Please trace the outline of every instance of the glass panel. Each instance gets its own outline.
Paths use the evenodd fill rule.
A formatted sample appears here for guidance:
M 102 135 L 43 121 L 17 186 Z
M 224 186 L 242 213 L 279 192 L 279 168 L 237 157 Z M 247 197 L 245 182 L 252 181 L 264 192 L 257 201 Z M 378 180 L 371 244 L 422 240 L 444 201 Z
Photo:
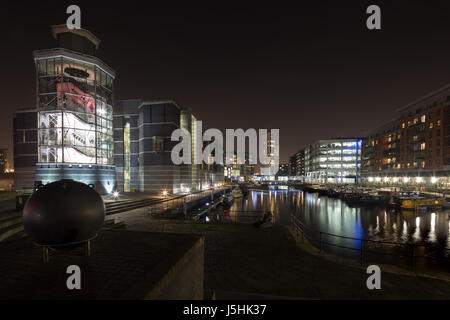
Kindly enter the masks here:
M 56 93 L 57 91 L 57 86 L 58 78 L 56 77 L 40 77 L 38 81 L 39 85 L 39 87 L 38 89 L 40 94 L 51 93 Z
M 58 109 L 58 104 L 57 95 L 55 94 L 50 94 L 48 95 L 39 95 L 39 108 L 45 110 L 53 110 Z
M 112 100 L 113 96 L 111 91 L 113 79 L 94 65 L 65 57 L 36 60 L 39 78 L 38 90 L 40 111 L 39 116 L 39 162 L 60 162 L 112 164 L 113 160 Z
M 51 59 L 47 59 L 47 75 L 54 75 L 55 73 L 55 67 L 54 58 L 49 58 Z
M 40 76 L 45 76 L 46 74 L 46 61 L 43 59 L 39 59 L 41 60 L 37 60 L 37 64 L 38 74 Z

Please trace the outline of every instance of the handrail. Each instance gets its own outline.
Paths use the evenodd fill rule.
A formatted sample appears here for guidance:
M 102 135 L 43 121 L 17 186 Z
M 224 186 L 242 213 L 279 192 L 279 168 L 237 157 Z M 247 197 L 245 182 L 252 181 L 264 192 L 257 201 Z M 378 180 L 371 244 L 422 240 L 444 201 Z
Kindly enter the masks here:
M 297 231 L 297 235 L 301 233 L 303 243 L 305 237 L 312 242 L 316 242 L 316 248 L 318 241 L 319 252 L 322 253 L 323 244 L 339 248 L 351 250 L 360 252 L 360 262 L 362 266 L 364 263 L 364 256 L 367 260 L 365 253 L 370 253 L 379 255 L 401 257 L 411 258 L 411 264 L 414 271 L 416 267 L 416 258 L 425 258 L 435 260 L 450 262 L 450 259 L 446 257 L 438 257 L 427 255 L 416 255 L 416 248 L 420 247 L 429 248 L 426 244 L 410 243 L 405 243 L 359 238 L 338 235 L 318 230 L 314 230 L 305 226 L 303 222 L 291 212 L 291 222 Z M 387 244 L 401 246 L 405 248 L 411 248 L 410 254 L 381 252 L 368 249 L 366 245 L 362 245 L 368 242 L 378 244 Z M 339 244 L 336 244 L 324 241 L 322 235 L 351 240 L 360 241 L 360 247 L 351 247 Z M 312 237 L 311 233 L 319 233 L 319 240 Z M 447 253 L 450 249 L 446 248 L 443 248 Z
M 427 244 L 409 243 L 396 242 L 381 240 L 377 240 L 362 238 L 357 238 L 329 233 L 323 231 L 317 230 L 312 229 L 305 226 L 301 220 L 296 216 L 291 213 L 291 215 L 302 227 L 303 228 L 308 230 L 312 232 L 317 232 L 322 234 L 339 238 L 343 238 L 351 240 L 360 241 L 373 242 L 371 243 L 389 244 L 403 246 L 407 245 L 412 246 L 420 247 L 422 246 L 427 247 Z M 450 250 L 449 248 L 442 248 L 445 250 Z

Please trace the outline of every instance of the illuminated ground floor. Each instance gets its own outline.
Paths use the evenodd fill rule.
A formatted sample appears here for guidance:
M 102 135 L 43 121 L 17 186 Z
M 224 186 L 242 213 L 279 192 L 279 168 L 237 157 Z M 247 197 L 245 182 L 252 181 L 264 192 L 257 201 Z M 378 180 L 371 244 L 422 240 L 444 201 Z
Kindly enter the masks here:
M 48 183 L 64 179 L 71 179 L 85 183 L 94 187 L 100 194 L 109 194 L 116 188 L 116 176 L 115 167 L 111 166 L 92 164 L 78 164 L 56 163 L 51 164 L 37 164 L 34 181 L 35 181 L 35 186 L 44 185 Z
M 361 180 L 361 184 L 365 185 L 384 186 L 406 187 L 444 189 L 450 189 L 450 170 L 437 171 L 419 170 L 421 171 L 397 172 L 364 173 Z

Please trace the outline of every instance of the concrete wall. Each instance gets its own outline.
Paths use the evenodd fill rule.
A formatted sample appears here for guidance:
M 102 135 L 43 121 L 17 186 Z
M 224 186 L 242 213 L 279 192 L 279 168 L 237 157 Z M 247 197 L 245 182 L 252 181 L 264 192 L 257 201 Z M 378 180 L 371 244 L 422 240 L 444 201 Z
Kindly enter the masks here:
M 204 297 L 204 239 L 202 236 L 191 249 L 173 266 L 153 289 L 146 295 L 145 299 L 169 300 L 202 300 Z

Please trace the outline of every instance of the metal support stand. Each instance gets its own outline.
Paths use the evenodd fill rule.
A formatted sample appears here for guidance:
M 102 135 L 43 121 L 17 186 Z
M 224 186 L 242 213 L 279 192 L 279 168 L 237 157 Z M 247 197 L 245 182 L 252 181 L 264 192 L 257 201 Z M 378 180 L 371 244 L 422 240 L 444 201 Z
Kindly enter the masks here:
M 79 244 L 83 244 L 84 246 L 84 256 L 90 257 L 91 255 L 91 240 L 92 240 L 98 236 L 96 234 L 94 237 L 85 241 L 70 243 L 65 244 L 61 245 L 50 245 L 52 246 L 46 245 L 38 245 L 42 247 L 43 251 L 43 260 L 44 264 L 49 263 L 50 261 L 50 250 L 57 252 L 57 248 L 60 247 L 65 247 Z
M 44 246 L 43 249 L 43 259 L 44 263 L 48 263 L 49 261 L 49 248 L 46 246 Z

